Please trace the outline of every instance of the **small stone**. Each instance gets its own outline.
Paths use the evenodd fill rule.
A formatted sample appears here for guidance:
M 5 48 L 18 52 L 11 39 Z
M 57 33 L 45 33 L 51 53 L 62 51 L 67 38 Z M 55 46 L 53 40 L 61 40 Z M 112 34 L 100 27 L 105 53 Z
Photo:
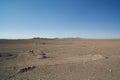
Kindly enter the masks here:
M 109 68 L 109 72 L 112 72 L 111 68 L 110 70 Z
M 108 59 L 110 57 L 105 57 L 105 59 Z
M 0 56 L 1 57 L 2 57 L 1 53 Z
M 28 71 L 29 70 L 33 67 L 28 67 Z

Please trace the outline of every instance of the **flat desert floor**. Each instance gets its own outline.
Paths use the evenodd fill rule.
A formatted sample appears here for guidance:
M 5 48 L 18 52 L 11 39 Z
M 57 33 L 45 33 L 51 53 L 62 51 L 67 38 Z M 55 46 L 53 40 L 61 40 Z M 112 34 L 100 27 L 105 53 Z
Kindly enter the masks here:
M 32 39 L 30 40 L 0 40 L 0 80 L 120 80 L 120 40 L 83 40 L 85 39 L 77 40 L 46 40 Z M 42 53 L 46 54 L 46 58 L 42 58 Z

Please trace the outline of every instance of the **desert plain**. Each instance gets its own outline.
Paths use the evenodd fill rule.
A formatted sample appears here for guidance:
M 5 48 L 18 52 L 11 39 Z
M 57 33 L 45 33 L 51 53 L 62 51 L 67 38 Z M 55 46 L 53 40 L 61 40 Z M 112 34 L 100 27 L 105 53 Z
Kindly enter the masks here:
M 0 80 L 120 80 L 120 39 L 71 39 L 44 39 L 27 39 L 25 40 L 0 40 Z M 45 53 L 45 58 L 43 58 L 41 54 Z

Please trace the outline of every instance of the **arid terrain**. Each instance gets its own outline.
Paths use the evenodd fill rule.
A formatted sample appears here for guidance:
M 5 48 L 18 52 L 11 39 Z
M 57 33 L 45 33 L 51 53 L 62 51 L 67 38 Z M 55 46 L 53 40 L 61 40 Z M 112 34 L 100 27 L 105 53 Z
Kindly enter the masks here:
M 32 39 L 28 40 L 0 40 L 0 80 L 120 80 L 120 41 L 119 39 L 113 40 L 94 40 L 90 39 L 68 40 L 58 40 L 60 39 L 53 40 L 45 39 L 47 40 L 39 39 Z

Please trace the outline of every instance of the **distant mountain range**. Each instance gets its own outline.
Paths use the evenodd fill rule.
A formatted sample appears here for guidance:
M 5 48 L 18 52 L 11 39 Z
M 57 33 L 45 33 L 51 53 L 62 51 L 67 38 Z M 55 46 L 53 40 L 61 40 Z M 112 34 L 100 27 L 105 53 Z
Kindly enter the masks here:
M 58 39 L 63 40 L 61 39 L 66 40 L 76 40 L 83 39 L 78 37 L 74 37 L 62 38 L 46 38 L 34 37 L 35 38 L 23 39 L 0 39 L 1 40 L 28 40 L 32 39 L 37 40 L 60 40 Z

